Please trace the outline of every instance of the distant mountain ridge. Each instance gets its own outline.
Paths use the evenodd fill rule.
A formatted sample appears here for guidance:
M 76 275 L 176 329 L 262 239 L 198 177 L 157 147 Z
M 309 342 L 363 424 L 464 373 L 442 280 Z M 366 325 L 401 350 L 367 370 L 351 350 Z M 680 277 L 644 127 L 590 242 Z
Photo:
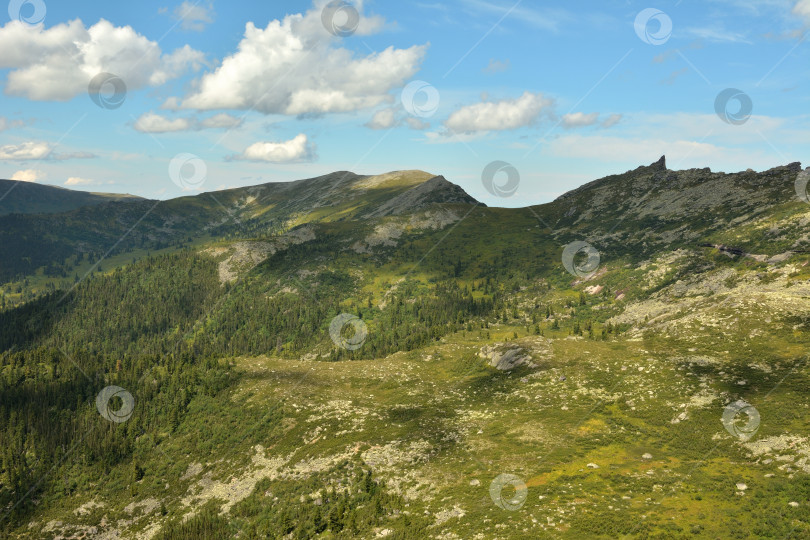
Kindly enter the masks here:
M 429 223 L 431 227 L 458 221 L 476 207 L 503 225 L 527 217 L 540 224 L 556 244 L 563 245 L 574 240 L 585 240 L 607 251 L 651 251 L 705 243 L 743 246 L 748 253 L 773 254 L 809 249 L 803 236 L 769 234 L 754 221 L 784 211 L 797 211 L 802 204 L 796 197 L 794 183 L 802 165 L 793 163 L 761 172 L 749 170 L 736 173 L 713 172 L 709 169 L 668 170 L 664 156 L 654 163 L 592 181 L 548 203 L 525 208 L 488 208 L 444 177 L 420 170 L 405 170 L 370 176 L 341 171 L 290 182 L 275 182 L 180 197 L 163 201 L 127 197 L 98 204 L 98 195 L 42 186 L 16 186 L 25 195 L 40 187 L 47 196 L 71 194 L 80 196 L 65 205 L 90 200 L 95 203 L 61 212 L 0 215 L 0 284 L 31 276 L 44 267 L 47 276 L 81 275 L 79 262 L 204 243 L 273 239 L 303 225 L 327 227 L 360 251 L 374 250 L 373 245 L 388 245 L 395 241 L 390 235 L 401 235 Z M 729 236 L 729 227 L 746 230 L 739 238 Z M 424 213 L 441 206 L 443 212 L 426 217 Z M 790 222 L 785 226 L 793 230 L 801 224 Z M 360 233 L 367 230 L 377 231 L 369 236 Z M 462 231 L 473 226 L 465 222 Z
M 91 194 L 37 185 L 38 190 L 23 190 L 24 198 L 16 197 L 17 214 L 0 214 L 0 258 L 4 263 L 0 268 L 0 283 L 35 272 L 38 268 L 54 263 L 60 264 L 69 257 L 86 256 L 99 257 L 112 247 L 111 255 L 139 249 L 153 250 L 180 244 L 201 236 L 251 238 L 267 238 L 304 224 L 374 219 L 384 216 L 415 211 L 436 204 L 480 204 L 457 185 L 427 172 L 409 170 L 369 176 L 340 171 L 312 178 L 288 182 L 276 182 L 204 193 L 161 201 L 137 198 L 109 199 L 104 204 Z M 64 205 L 75 206 L 82 202 L 92 202 L 60 212 L 33 213 L 45 203 L 34 201 L 26 208 L 22 208 L 30 195 L 39 192 L 45 202 L 65 194 L 73 195 Z M 6 198 L 13 196 L 15 191 L 30 186 L 17 186 Z
M 0 215 L 5 215 L 13 213 L 28 214 L 65 212 L 85 206 L 90 206 L 113 201 L 127 201 L 142 200 L 142 197 L 126 194 L 102 193 L 79 191 L 53 186 L 21 181 L 0 179 Z

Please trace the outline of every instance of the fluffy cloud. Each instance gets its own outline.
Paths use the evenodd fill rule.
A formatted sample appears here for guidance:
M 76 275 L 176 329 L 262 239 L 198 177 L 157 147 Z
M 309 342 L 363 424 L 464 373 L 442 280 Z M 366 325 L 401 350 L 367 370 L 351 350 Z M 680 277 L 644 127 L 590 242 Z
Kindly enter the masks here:
M 377 130 L 391 128 L 397 124 L 396 112 L 396 108 L 387 108 L 379 110 L 375 113 L 370 121 L 365 126 Z
M 26 169 L 17 171 L 12 175 L 11 180 L 21 181 L 28 182 L 36 182 L 39 180 L 43 179 L 47 176 L 43 171 L 32 169 Z
M 40 142 L 25 142 L 18 145 L 10 145 L 0 146 L 0 160 L 39 160 L 47 158 L 51 155 L 52 148 L 48 143 Z
M 599 113 L 586 114 L 581 112 L 562 115 L 562 123 L 563 127 L 570 129 L 572 128 L 585 127 L 598 123 Z
M 11 21 L 0 29 L 0 68 L 11 68 L 5 89 L 6 94 L 41 101 L 51 100 L 65 101 L 87 91 L 90 80 L 100 72 L 110 72 L 122 78 L 129 89 L 160 85 L 181 75 L 190 68 L 198 69 L 204 61 L 203 54 L 186 46 L 169 54 L 162 54 L 158 44 L 135 32 L 130 26 L 118 27 L 103 19 L 87 29 L 80 19 L 46 28 L 42 25 L 32 28 L 18 21 Z
M 62 161 L 72 159 L 89 159 L 97 157 L 96 155 L 88 152 L 79 152 L 57 153 L 53 152 L 53 147 L 50 143 L 38 141 L 31 141 L 22 143 L 0 146 L 0 160 L 11 161 L 38 160 L 55 160 Z
M 194 118 L 184 118 L 170 119 L 164 116 L 152 112 L 148 112 L 140 116 L 133 125 L 134 129 L 140 132 L 147 133 L 162 133 L 184 131 L 207 129 L 230 128 L 238 127 L 242 123 L 241 119 L 235 117 L 225 113 L 221 113 L 205 119 L 201 121 Z
M 535 123 L 543 113 L 549 112 L 554 103 L 552 99 L 546 97 L 539 93 L 533 94 L 527 91 L 519 98 L 493 102 L 483 102 L 461 108 L 451 114 L 444 124 L 451 132 L 462 133 L 467 133 L 510 130 L 531 125 Z
M 250 145 L 241 155 L 231 156 L 231 159 L 262 162 L 279 163 L 298 162 L 311 160 L 314 156 L 314 149 L 308 142 L 308 137 L 304 134 L 300 134 L 291 140 L 280 142 L 258 142 Z
M 191 129 L 191 123 L 189 119 L 181 118 L 171 120 L 163 116 L 150 112 L 142 115 L 137 119 L 133 126 L 135 130 L 146 133 L 160 133 L 180 131 L 185 131 Z
M 174 18 L 179 21 L 181 26 L 184 30 L 199 31 L 203 31 L 206 25 L 213 22 L 213 7 L 211 4 L 205 5 L 200 5 L 200 2 L 193 3 L 186 0 L 173 11 Z
M 263 30 L 249 21 L 246 25 L 244 36 L 235 53 L 225 58 L 216 70 L 205 74 L 198 82 L 194 91 L 180 102 L 181 107 L 201 110 L 224 109 L 255 110 L 268 114 L 305 115 L 355 111 L 391 101 L 390 90 L 401 86 L 416 73 L 426 52 L 426 45 L 400 49 L 391 47 L 364 57 L 357 57 L 351 50 L 334 46 L 338 39 L 324 29 L 319 7 L 326 2 L 318 1 L 316 6 L 305 14 L 288 15 L 282 20 L 271 20 Z M 383 19 L 361 16 L 357 34 L 373 33 L 383 26 Z M 176 103 L 171 99 L 166 107 Z

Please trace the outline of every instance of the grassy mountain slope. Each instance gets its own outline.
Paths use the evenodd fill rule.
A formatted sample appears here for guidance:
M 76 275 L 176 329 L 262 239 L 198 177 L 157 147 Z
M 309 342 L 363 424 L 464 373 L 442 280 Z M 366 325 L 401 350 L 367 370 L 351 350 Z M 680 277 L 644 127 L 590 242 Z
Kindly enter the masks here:
M 430 175 L 331 178 L 342 187 L 329 194 L 327 180 L 317 179 L 290 201 L 279 184 L 214 194 L 242 223 L 206 229 L 207 237 L 98 275 L 1 313 L 0 432 L 8 442 L 0 465 L 1 529 L 15 537 L 77 536 L 151 538 L 288 537 L 359 538 L 559 538 L 803 537 L 810 534 L 810 420 L 805 403 L 810 383 L 807 361 L 810 273 L 806 228 L 810 207 L 793 193 L 798 163 L 762 173 L 721 174 L 704 170 L 668 171 L 663 161 L 589 184 L 549 204 L 521 209 L 485 208 Z M 101 418 L 93 400 L 110 383 L 126 388 L 136 398 L 132 418 L 118 425 Z M 597 273 L 580 279 L 566 272 L 561 262 L 562 247 L 573 240 L 588 240 L 602 255 Z M 720 421 L 727 405 L 741 398 L 756 407 L 760 421 L 752 439 L 735 438 Z M 328 334 L 331 320 L 344 311 L 362 318 L 369 332 L 360 349 L 338 348 Z M 198 220 L 209 204 L 206 195 L 169 202 Z M 515 475 L 526 491 L 498 487 L 503 474 Z M 504 358 L 522 359 L 506 370 Z

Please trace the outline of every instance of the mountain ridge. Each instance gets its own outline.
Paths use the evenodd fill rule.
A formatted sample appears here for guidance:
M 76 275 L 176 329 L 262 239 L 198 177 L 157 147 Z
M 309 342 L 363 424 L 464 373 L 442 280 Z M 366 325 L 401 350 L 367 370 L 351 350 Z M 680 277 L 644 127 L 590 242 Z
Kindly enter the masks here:
M 113 201 L 128 201 L 145 200 L 137 195 L 85 191 L 24 181 L 0 179 L 0 215 L 15 213 L 55 213 L 73 210 L 80 207 L 102 204 Z

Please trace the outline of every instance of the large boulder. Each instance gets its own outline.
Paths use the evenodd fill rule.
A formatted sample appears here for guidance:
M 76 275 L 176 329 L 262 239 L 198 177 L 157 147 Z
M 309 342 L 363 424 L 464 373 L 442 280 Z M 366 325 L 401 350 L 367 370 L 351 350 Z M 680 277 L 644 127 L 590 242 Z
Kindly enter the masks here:
M 499 343 L 491 346 L 484 346 L 479 352 L 480 357 L 488 360 L 489 364 L 499 370 L 508 371 L 516 368 L 520 366 L 537 367 L 532 361 L 531 356 L 521 347 L 516 345 Z

